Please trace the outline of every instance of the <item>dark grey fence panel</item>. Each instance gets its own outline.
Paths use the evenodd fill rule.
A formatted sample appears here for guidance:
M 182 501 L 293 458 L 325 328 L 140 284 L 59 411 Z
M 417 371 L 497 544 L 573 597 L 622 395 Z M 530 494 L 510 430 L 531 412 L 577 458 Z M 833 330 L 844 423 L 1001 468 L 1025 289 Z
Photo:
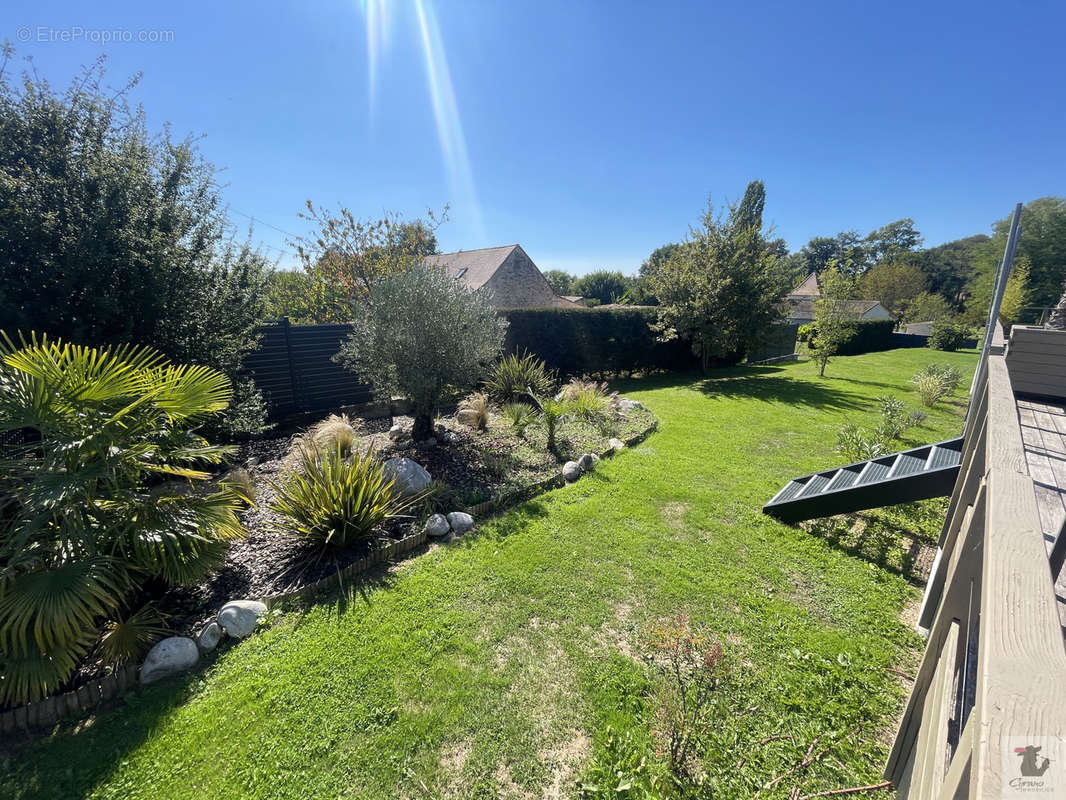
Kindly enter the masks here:
M 368 403 L 373 399 L 370 388 L 351 373 L 332 360 L 351 331 L 351 325 L 344 324 L 293 326 L 283 319 L 259 327 L 260 343 L 258 349 L 245 359 L 244 368 L 262 391 L 270 408 L 270 416 L 275 419 L 295 414 L 336 409 L 341 406 Z

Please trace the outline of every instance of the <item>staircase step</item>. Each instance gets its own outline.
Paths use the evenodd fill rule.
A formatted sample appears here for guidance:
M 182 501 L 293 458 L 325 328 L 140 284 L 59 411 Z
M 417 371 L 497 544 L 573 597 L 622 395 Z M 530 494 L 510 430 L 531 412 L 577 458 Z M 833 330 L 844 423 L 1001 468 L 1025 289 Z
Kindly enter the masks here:
M 912 474 L 923 471 L 926 465 L 927 454 L 923 452 L 919 454 L 902 453 L 898 456 L 896 464 L 892 473 L 893 477 L 898 477 Z
M 818 474 L 811 477 L 806 486 L 797 497 L 808 497 L 819 493 L 828 485 L 830 478 L 823 474 Z

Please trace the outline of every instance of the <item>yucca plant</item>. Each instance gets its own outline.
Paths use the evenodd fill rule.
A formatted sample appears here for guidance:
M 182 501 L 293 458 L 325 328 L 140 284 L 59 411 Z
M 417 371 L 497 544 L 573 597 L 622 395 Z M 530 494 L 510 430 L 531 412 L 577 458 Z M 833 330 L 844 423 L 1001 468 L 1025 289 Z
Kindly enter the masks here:
M 513 354 L 505 356 L 494 366 L 489 378 L 485 382 L 485 388 L 492 398 L 503 403 L 529 398 L 531 394 L 538 397 L 550 394 L 555 384 L 555 377 L 542 360 L 527 352 L 523 355 Z
M 558 429 L 568 410 L 567 404 L 549 397 L 539 401 L 540 411 L 539 420 L 545 429 L 547 437 L 547 448 L 550 453 L 557 455 L 556 437 Z
M 273 486 L 276 496 L 269 507 L 283 518 L 276 526 L 285 533 L 319 544 L 323 548 L 342 548 L 370 538 L 376 529 L 391 519 L 404 515 L 407 510 L 424 499 L 421 494 L 404 496 L 394 490 L 394 482 L 385 476 L 382 464 L 375 461 L 372 452 L 345 458 L 339 448 L 315 453 L 304 450 L 300 466 Z
M 518 437 L 523 437 L 526 429 L 536 418 L 536 412 L 528 403 L 514 402 L 512 403 L 505 403 L 502 408 L 503 415 L 505 416 Z
M 178 585 L 199 578 L 222 557 L 228 541 L 245 534 L 235 514 L 243 503 L 240 491 L 228 485 L 213 493 L 188 491 L 191 485 L 210 477 L 201 467 L 222 462 L 232 448 L 210 445 L 194 428 L 225 409 L 232 394 L 228 378 L 214 370 L 197 366 L 174 366 L 152 349 L 128 346 L 90 348 L 34 336 L 18 345 L 0 331 L 0 433 L 29 429 L 22 445 L 0 445 L 0 689 L 0 704 L 12 704 L 38 699 L 60 688 L 101 638 L 129 619 L 121 616 L 150 579 Z

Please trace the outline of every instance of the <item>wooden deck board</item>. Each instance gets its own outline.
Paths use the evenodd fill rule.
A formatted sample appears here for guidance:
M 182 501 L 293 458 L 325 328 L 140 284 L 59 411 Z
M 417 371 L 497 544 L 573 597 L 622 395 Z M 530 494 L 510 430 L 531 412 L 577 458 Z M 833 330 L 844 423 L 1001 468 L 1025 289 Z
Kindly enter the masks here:
M 1018 398 L 1016 402 L 1029 475 L 1035 483 L 1035 492 L 1045 544 L 1049 552 L 1066 516 L 1066 402 L 1058 402 Z M 1060 619 L 1066 630 L 1066 568 L 1055 585 Z

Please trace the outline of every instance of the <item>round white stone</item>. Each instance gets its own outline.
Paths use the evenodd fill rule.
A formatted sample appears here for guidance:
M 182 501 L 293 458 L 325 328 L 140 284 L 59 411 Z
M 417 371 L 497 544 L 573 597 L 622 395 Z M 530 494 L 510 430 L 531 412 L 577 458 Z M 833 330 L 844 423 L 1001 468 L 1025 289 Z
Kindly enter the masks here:
M 447 515 L 447 521 L 452 531 L 456 533 L 464 533 L 472 529 L 474 524 L 474 519 L 470 514 L 463 512 L 452 512 Z
M 450 526 L 447 518 L 443 514 L 437 513 L 429 517 L 424 527 L 427 536 L 434 538 L 438 538 L 446 536 L 450 531 Z
M 254 631 L 259 617 L 267 613 L 267 606 L 260 602 L 248 600 L 238 600 L 226 603 L 219 612 L 217 616 L 217 622 L 229 636 L 236 638 L 245 638 Z
M 182 672 L 194 666 L 199 658 L 199 650 L 195 641 L 187 637 L 168 637 L 155 644 L 148 653 L 140 671 L 140 681 L 144 684 L 151 683 L 164 677 Z

